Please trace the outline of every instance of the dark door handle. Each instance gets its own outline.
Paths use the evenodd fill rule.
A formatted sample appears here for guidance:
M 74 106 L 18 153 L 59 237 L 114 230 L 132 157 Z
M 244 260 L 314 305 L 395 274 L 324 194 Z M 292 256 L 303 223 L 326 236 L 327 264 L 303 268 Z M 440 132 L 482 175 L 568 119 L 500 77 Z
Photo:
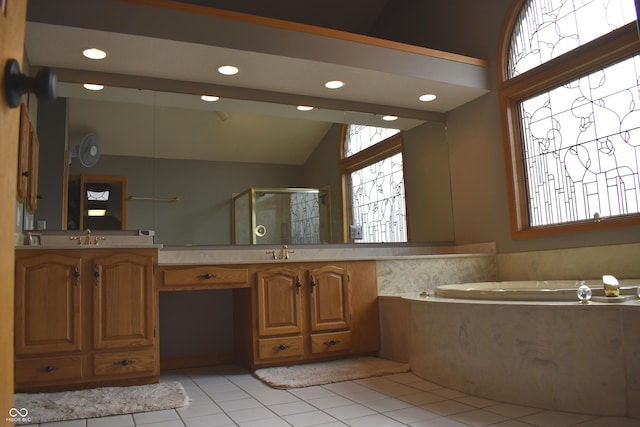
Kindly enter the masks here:
M 21 72 L 19 64 L 15 59 L 8 59 L 5 68 L 4 80 L 5 90 L 5 95 L 8 105 L 12 108 L 19 107 L 22 96 L 29 92 L 34 93 L 40 101 L 46 101 L 55 100 L 57 96 L 57 77 L 51 68 L 44 67 L 39 70 L 35 77 L 31 78 Z

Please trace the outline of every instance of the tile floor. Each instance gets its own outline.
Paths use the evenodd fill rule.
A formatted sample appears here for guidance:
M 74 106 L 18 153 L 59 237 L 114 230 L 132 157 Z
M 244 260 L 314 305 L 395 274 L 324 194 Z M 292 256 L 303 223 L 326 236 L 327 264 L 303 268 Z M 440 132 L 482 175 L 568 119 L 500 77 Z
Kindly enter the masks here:
M 41 424 L 40 427 L 124 427 L 135 426 L 162 427 L 214 427 L 231 426 L 252 427 L 319 426 L 392 427 L 396 426 L 437 427 L 494 426 L 509 427 L 539 426 L 544 427 L 580 426 L 585 427 L 623 427 L 640 426 L 640 419 L 605 417 L 550 411 L 498 402 L 468 395 L 436 385 L 409 373 L 289 390 L 275 390 L 263 384 L 248 372 L 235 366 L 218 367 L 164 372 L 160 381 L 181 381 L 190 398 L 190 403 L 187 407 L 171 410 Z

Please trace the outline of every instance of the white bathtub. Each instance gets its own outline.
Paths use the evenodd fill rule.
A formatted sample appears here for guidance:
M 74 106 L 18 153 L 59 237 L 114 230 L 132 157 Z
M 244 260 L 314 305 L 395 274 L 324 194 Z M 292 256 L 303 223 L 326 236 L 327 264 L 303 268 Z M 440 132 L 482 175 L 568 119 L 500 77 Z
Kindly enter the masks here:
M 549 281 L 518 281 L 488 282 L 442 285 L 435 289 L 434 295 L 438 297 L 461 299 L 508 301 L 577 301 L 577 292 L 578 284 L 572 280 L 551 280 Z M 637 289 L 640 284 L 640 280 L 620 280 L 621 291 L 619 298 L 605 298 L 602 280 L 586 280 L 585 284 L 592 289 L 593 300 L 599 302 L 620 302 L 637 298 Z

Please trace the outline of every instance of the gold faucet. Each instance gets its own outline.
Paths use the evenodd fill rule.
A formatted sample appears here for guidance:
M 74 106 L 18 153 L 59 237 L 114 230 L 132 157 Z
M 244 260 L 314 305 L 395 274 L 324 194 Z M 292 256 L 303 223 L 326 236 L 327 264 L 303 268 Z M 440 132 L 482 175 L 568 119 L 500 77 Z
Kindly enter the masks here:
M 279 259 L 289 259 L 289 255 L 290 253 L 294 253 L 296 251 L 290 250 L 289 250 L 287 245 L 283 245 L 281 249 L 280 248 Z
M 84 241 L 85 246 L 86 245 L 90 245 L 91 243 L 91 231 L 90 229 L 86 229 L 86 233 Z
M 283 245 L 279 252 L 279 253 L 274 250 L 266 251 L 266 253 L 271 255 L 273 260 L 280 260 L 289 259 L 289 254 L 296 252 L 293 250 L 289 250 L 287 245 Z
M 69 240 L 76 240 L 78 245 L 98 245 L 99 241 L 103 241 L 106 240 L 106 237 L 100 236 L 95 236 L 92 243 L 91 234 L 91 230 L 87 228 L 86 233 L 84 239 L 80 236 L 77 236 L 69 237 Z

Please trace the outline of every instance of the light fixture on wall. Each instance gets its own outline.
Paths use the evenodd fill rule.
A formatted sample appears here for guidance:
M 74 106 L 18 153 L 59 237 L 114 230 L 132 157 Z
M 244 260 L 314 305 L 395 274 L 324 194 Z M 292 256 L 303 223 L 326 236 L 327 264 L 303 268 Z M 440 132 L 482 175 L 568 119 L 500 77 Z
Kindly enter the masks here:
M 106 216 L 107 209 L 105 207 L 97 205 L 90 205 L 88 209 L 87 214 L 89 217 L 102 217 Z

